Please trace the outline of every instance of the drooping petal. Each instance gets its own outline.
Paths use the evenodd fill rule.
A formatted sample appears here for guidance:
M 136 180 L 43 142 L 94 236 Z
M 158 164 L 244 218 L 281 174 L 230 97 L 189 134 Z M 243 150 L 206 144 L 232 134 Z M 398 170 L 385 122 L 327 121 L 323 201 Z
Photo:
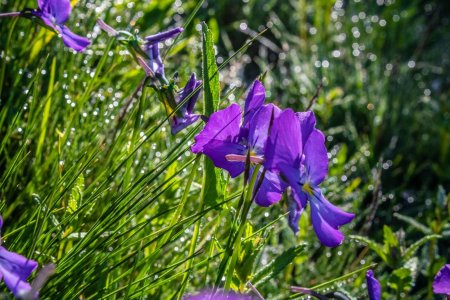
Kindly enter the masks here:
M 246 139 L 248 135 L 249 131 L 249 123 L 253 116 L 256 111 L 263 105 L 265 98 L 265 91 L 264 87 L 260 81 L 255 80 L 251 87 L 246 99 L 244 109 L 244 118 L 241 132 L 241 136 Z
M 316 124 L 316 119 L 314 113 L 311 111 L 308 111 L 304 112 L 297 112 L 296 115 L 300 123 L 300 125 L 302 132 L 302 144 L 305 145 Z
M 233 178 L 241 174 L 244 170 L 245 166 L 244 162 L 229 161 L 226 157 L 229 154 L 233 154 L 244 155 L 246 151 L 246 147 L 238 143 L 226 141 L 216 140 L 211 140 L 205 145 L 203 149 L 203 153 L 209 157 L 213 162 L 216 167 L 221 168 L 227 170 L 232 178 Z
M 368 270 L 366 274 L 366 280 L 369 297 L 369 300 L 380 300 L 381 298 L 381 286 L 378 280 L 375 278 L 372 270 Z
M 145 37 L 145 40 L 147 44 L 154 44 L 162 42 L 168 39 L 173 38 L 180 34 L 184 29 L 180 27 L 176 27 L 176 28 L 169 30 Z
M 278 170 L 282 172 L 280 169 L 282 165 L 289 166 L 295 169 L 299 169 L 302 153 L 302 142 L 300 125 L 294 113 L 291 109 L 287 109 L 280 114 L 273 122 L 270 134 L 265 150 L 265 167 L 270 170 Z
M 333 205 L 325 198 L 319 188 L 315 188 L 309 198 L 311 210 L 311 218 L 314 230 L 321 243 L 325 246 L 330 247 L 335 247 L 341 244 L 344 239 L 343 234 L 339 231 L 339 227 L 352 221 L 354 217 L 354 214 L 348 213 Z
M 158 44 L 150 44 L 146 46 L 146 52 L 149 58 L 149 65 L 153 72 L 153 73 L 163 75 L 164 77 L 164 66 L 160 53 L 159 49 Z
M 182 117 L 173 116 L 170 121 L 171 129 L 171 135 L 175 135 L 180 131 L 194 123 L 200 118 L 200 116 L 195 114 L 186 114 L 186 115 L 181 118 Z
M 306 174 L 307 178 L 306 181 L 310 182 L 314 185 L 318 185 L 324 180 L 327 175 L 328 171 L 328 161 L 327 150 L 325 144 L 325 138 L 323 134 L 318 129 L 314 129 L 310 134 L 308 139 L 304 147 L 304 164 L 306 168 Z
M 446 264 L 439 270 L 434 279 L 433 286 L 433 292 L 436 294 L 441 294 L 450 295 L 450 264 Z
M 56 24 L 61 25 L 62 25 L 67 22 L 67 21 L 70 16 L 72 8 L 71 5 L 70 0 L 38 0 L 38 5 L 41 10 L 45 13 L 46 13 L 50 15 L 54 18 Z
M 203 152 L 205 145 L 214 140 L 224 141 L 231 142 L 237 142 L 239 134 L 240 127 L 240 123 L 242 116 L 241 108 L 236 104 L 232 104 L 227 108 L 218 111 L 212 114 L 207 122 L 205 127 L 195 138 L 195 144 L 191 148 L 192 152 L 197 153 Z
M 288 212 L 289 210 L 288 219 L 288 223 L 291 229 L 293 230 L 294 234 L 297 234 L 299 230 L 299 221 L 302 213 L 307 204 L 307 199 L 305 195 L 303 194 L 298 195 L 297 193 L 293 192 L 291 197 L 288 198 Z
M 255 199 L 255 203 L 261 206 L 266 207 L 271 205 L 280 201 L 283 193 L 288 185 L 281 179 L 280 175 L 270 171 L 266 169 L 264 177 L 259 188 L 256 192 Z
M 252 151 L 259 155 L 264 155 L 264 151 L 267 140 L 269 134 L 269 130 L 271 122 L 273 121 L 272 118 L 277 118 L 281 112 L 279 108 L 272 104 L 262 106 L 259 110 L 257 110 L 254 114 L 252 118 L 249 123 L 248 143 Z
M 52 21 L 50 15 L 45 13 L 45 15 L 42 11 L 38 10 L 34 10 L 30 11 L 30 14 L 37 17 L 38 18 L 44 23 L 44 25 L 48 27 L 48 29 L 53 30 L 59 32 L 59 30 Z
M 191 96 L 190 97 L 183 107 L 186 107 L 185 111 L 189 114 L 191 114 L 198 98 L 199 97 L 200 89 L 192 95 L 191 94 L 201 83 L 201 81 L 196 79 L 196 75 L 197 74 L 193 73 L 183 89 L 180 91 L 178 99 L 177 104 L 183 101 L 189 96 Z
M 20 255 L 6 250 L 5 248 L 0 246 L 0 272 L 5 283 L 12 292 L 17 296 L 25 293 L 31 290 L 31 287 L 26 281 L 33 271 L 37 268 L 38 264 L 36 261 L 30 260 Z
M 84 37 L 78 35 L 72 32 L 70 29 L 65 26 L 61 26 L 61 31 L 60 31 L 62 39 L 65 45 L 70 48 L 78 52 L 81 52 L 85 50 L 90 44 L 90 40 Z

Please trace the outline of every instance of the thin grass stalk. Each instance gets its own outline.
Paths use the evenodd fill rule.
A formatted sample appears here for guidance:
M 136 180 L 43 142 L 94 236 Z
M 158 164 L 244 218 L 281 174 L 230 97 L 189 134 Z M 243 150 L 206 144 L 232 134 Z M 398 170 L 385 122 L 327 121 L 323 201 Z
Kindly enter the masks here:
M 233 252 L 226 277 L 224 289 L 229 289 L 231 284 L 235 266 L 240 250 L 242 239 L 241 239 L 244 232 L 248 214 L 253 200 L 253 191 L 259 174 L 259 170 L 262 165 L 257 165 L 254 169 L 251 179 L 246 192 L 245 201 L 238 230 L 235 238 L 234 239 L 233 248 L 232 246 Z

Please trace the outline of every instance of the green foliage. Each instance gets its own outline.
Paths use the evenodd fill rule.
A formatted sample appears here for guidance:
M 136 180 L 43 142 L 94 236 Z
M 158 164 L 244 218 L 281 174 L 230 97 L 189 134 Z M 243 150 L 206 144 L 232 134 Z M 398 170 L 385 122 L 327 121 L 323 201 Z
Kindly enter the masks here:
M 449 115 L 448 5 L 441 1 L 372 1 L 169 1 L 77 1 L 67 25 L 79 34 L 89 34 L 94 44 L 84 53 L 76 54 L 64 47 L 60 38 L 25 18 L 0 18 L 0 209 L 3 219 L 2 246 L 38 261 L 40 266 L 53 262 L 58 268 L 40 293 L 41 299 L 180 299 L 184 294 L 225 284 L 217 275 L 226 252 L 234 249 L 228 242 L 239 227 L 242 179 L 229 180 L 207 159 L 193 156 L 189 149 L 202 121 L 174 137 L 170 136 L 165 109 L 152 89 L 146 88 L 141 95 L 133 95 L 145 75 L 124 47 L 94 27 L 99 16 L 115 27 L 139 33 L 141 37 L 175 26 L 184 26 L 186 31 L 162 52 L 168 78 L 182 87 L 192 72 L 202 73 L 204 100 L 195 111 L 207 115 L 243 97 L 252 80 L 260 76 L 267 88 L 267 102 L 301 111 L 311 105 L 317 117 L 317 127 L 326 133 L 330 163 L 328 177 L 321 187 L 330 202 L 357 214 L 354 223 L 341 229 L 348 239 L 340 246 L 330 250 L 319 245 L 311 226 L 308 209 L 302 215 L 299 236 L 293 235 L 286 223 L 286 199 L 268 208 L 252 206 L 249 211 L 234 269 L 223 269 L 235 289 L 248 293 L 247 280 L 251 281 L 266 299 L 299 298 L 289 290 L 291 285 L 310 287 L 319 292 L 343 293 L 365 300 L 364 272 L 371 267 L 383 285 L 384 299 L 433 299 L 432 281 L 439 268 L 449 261 L 450 220 Z M 36 0 L 2 2 L 2 12 L 36 8 Z M 4 284 L 0 286 L 2 296 L 8 297 Z
M 306 245 L 298 245 L 298 246 L 290 248 L 282 253 L 267 265 L 260 269 L 256 272 L 252 279 L 252 283 L 257 287 L 262 285 L 266 283 L 270 280 L 274 278 L 299 255 L 306 249 Z

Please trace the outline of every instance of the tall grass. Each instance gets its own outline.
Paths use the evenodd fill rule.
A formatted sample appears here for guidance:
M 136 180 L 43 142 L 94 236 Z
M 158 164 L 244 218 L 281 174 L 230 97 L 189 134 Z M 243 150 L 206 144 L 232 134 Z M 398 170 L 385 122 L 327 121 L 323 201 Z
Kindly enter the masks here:
M 315 286 L 318 291 L 343 290 L 364 298 L 363 271 L 376 265 L 388 297 L 432 300 L 431 287 L 432 278 L 442 264 L 450 259 L 448 251 L 450 231 L 448 206 L 449 164 L 448 56 L 444 50 L 448 46 L 447 5 L 437 1 L 394 1 L 380 5 L 356 1 L 204 1 L 183 1 L 121 2 L 79 0 L 69 21 L 75 32 L 88 33 L 94 44 L 84 53 L 76 54 L 64 47 L 59 38 L 26 19 L 0 18 L 0 210 L 5 222 L 2 234 L 3 246 L 45 264 L 55 262 L 57 271 L 41 292 L 41 298 L 58 299 L 175 299 L 204 288 L 224 285 L 243 292 L 249 289 L 245 284 L 249 279 L 267 299 L 296 298 L 289 290 L 290 285 Z M 283 107 L 292 106 L 298 110 L 312 105 L 319 118 L 318 126 L 327 133 L 331 173 L 323 188 L 330 200 L 345 209 L 357 213 L 357 220 L 342 230 L 355 235 L 338 248 L 328 249 L 320 246 L 313 233 L 307 214 L 303 215 L 297 237 L 289 230 L 285 216 L 286 202 L 269 208 L 252 206 L 239 243 L 240 252 L 229 258 L 232 267 L 225 269 L 230 234 L 236 233 L 239 220 L 238 204 L 245 190 L 243 180 L 231 180 L 202 158 L 191 153 L 189 147 L 203 123 L 190 127 L 175 137 L 171 136 L 164 108 L 151 87 L 134 94 L 145 74 L 121 45 L 101 32 L 95 24 L 97 18 L 102 18 L 115 27 L 138 32 L 142 37 L 173 26 L 185 26 L 185 30 L 164 55 L 167 75 L 177 75 L 179 86 L 183 86 L 192 71 L 203 75 L 203 95 L 205 102 L 196 108 L 209 114 L 233 101 L 241 101 L 250 82 L 262 74 L 271 99 Z M 372 243 L 389 241 L 389 235 L 380 228 L 387 223 L 397 235 L 403 259 L 388 262 Z M 16 11 L 37 5 L 32 1 L 4 1 L 0 11 Z M 400 288 L 393 288 L 396 279 L 391 272 L 406 268 L 410 280 Z M 216 43 L 220 74 L 204 71 L 216 63 L 202 51 L 211 50 Z M 441 239 L 428 238 L 407 253 L 408 247 L 425 236 L 438 234 Z M 205 20 L 212 36 L 205 42 L 201 24 Z M 217 180 L 213 188 L 210 181 L 213 175 Z

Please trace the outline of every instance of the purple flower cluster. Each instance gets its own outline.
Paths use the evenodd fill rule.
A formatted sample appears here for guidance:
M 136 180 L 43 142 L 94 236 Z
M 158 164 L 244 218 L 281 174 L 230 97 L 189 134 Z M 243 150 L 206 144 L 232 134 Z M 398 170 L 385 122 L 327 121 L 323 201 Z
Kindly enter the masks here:
M 354 220 L 354 214 L 345 212 L 330 203 L 323 194 L 319 186 L 328 174 L 328 159 L 323 132 L 315 128 L 316 120 L 312 112 L 300 112 L 296 113 L 290 109 L 283 110 L 272 104 L 264 105 L 265 95 L 264 86 L 258 81 L 254 81 L 246 100 L 243 113 L 238 104 L 232 104 L 228 107 L 211 115 L 205 127 L 195 138 L 195 143 L 191 149 L 194 153 L 203 153 L 209 157 L 217 167 L 227 170 L 232 178 L 243 173 L 247 159 L 253 164 L 260 164 L 265 167 L 261 174 L 260 186 L 254 192 L 254 198 L 256 203 L 261 206 L 269 206 L 280 201 L 285 190 L 290 186 L 292 193 L 292 200 L 289 206 L 289 225 L 297 234 L 299 219 L 305 207 L 310 204 L 311 216 L 313 227 L 321 243 L 328 247 L 335 247 L 342 243 L 344 237 L 338 228 Z
M 185 128 L 194 123 L 201 117 L 193 113 L 194 107 L 199 97 L 201 81 L 196 79 L 196 74 L 193 73 L 183 89 L 174 93 L 174 84 L 166 78 L 164 64 L 160 52 L 160 45 L 167 40 L 174 38 L 183 32 L 183 28 L 178 27 L 151 35 L 144 38 L 144 45 L 141 49 L 139 45 L 140 39 L 130 33 L 122 31 L 118 31 L 106 24 L 103 20 L 99 19 L 97 22 L 100 28 L 126 45 L 129 50 L 144 70 L 147 76 L 160 85 L 152 84 L 152 86 L 157 92 L 160 99 L 164 106 L 169 117 L 169 123 L 171 127 L 171 133 L 174 135 Z

